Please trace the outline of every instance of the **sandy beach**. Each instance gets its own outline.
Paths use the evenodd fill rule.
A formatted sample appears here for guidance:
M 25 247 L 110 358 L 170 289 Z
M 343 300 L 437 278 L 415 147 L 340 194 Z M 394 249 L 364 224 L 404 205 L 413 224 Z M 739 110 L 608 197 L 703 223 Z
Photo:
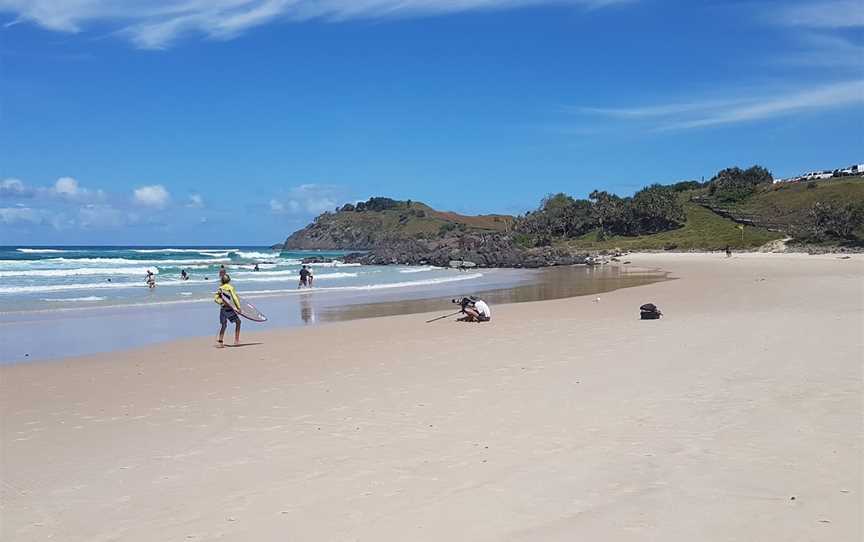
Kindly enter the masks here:
M 337 541 L 710 540 L 857 541 L 862 539 L 864 304 L 864 258 L 773 254 L 646 254 L 629 256 L 633 266 L 668 270 L 676 280 L 569 299 L 493 306 L 493 323 L 423 322 L 447 311 L 349 321 L 309 327 L 244 334 L 247 347 L 215 349 L 212 339 L 190 339 L 116 353 L 0 367 L 2 422 L 2 491 L 0 539 L 11 541 Z M 639 321 L 638 307 L 651 301 L 666 314 L 661 321 Z

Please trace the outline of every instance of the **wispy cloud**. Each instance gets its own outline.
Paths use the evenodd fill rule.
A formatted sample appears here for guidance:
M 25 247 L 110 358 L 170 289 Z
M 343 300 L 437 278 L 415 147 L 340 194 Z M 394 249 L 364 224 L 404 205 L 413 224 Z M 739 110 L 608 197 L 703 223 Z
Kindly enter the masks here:
M 766 93 L 758 96 L 721 100 L 688 101 L 668 104 L 621 108 L 601 108 L 591 107 L 571 108 L 573 112 L 590 115 L 596 115 L 628 121 L 650 121 L 656 130 L 682 130 L 748 122 L 809 112 L 846 107 L 859 107 L 864 105 L 864 79 L 830 84 L 810 89 L 787 92 Z
M 44 212 L 38 209 L 34 209 L 23 205 L 16 205 L 18 206 L 0 208 L 0 223 L 9 224 L 21 223 L 36 224 L 42 223 L 45 219 Z
M 252 28 L 279 20 L 300 21 L 315 19 L 337 21 L 427 16 L 481 10 L 497 10 L 546 5 L 566 5 L 596 8 L 637 1 L 633 0 L 149 0 L 132 0 L 125 2 L 113 0 L 0 0 L 0 13 L 11 13 L 15 18 L 11 23 L 29 21 L 51 30 L 67 32 L 78 32 L 95 23 L 109 23 L 115 25 L 119 34 L 126 36 L 139 47 L 150 49 L 165 48 L 178 38 L 187 34 L 200 34 L 217 39 L 230 39 Z
M 853 68 L 859 71 L 864 70 L 864 46 L 852 40 L 834 33 L 804 33 L 797 36 L 801 48 L 784 55 L 773 61 L 785 64 L 803 66 L 833 68 Z
M 295 186 L 282 195 L 270 199 L 269 208 L 272 214 L 316 215 L 328 210 L 332 210 L 341 202 L 347 201 L 344 188 L 340 186 L 310 183 Z
M 825 1 L 793 2 L 784 4 L 779 10 L 773 9 L 764 15 L 767 20 L 774 23 L 791 26 L 815 28 L 849 28 L 864 27 L 864 4 L 859 0 L 829 0 Z
M 286 209 L 285 208 L 285 204 L 278 200 L 274 198 L 269 201 L 269 205 L 270 209 L 273 214 L 281 214 L 285 213 Z

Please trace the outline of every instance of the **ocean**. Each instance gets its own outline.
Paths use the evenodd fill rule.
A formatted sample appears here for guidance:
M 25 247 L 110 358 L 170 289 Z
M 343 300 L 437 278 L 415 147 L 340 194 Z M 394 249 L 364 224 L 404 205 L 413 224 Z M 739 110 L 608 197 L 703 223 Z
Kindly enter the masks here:
M 221 264 L 226 267 L 238 292 L 246 299 L 298 294 L 299 271 L 302 259 L 311 256 L 333 258 L 334 262 L 309 265 L 314 274 L 314 290 L 328 292 L 407 288 L 478 279 L 484 276 L 482 272 L 461 272 L 429 266 L 364 266 L 340 263 L 344 252 L 280 251 L 264 247 L 220 246 L 176 247 L 167 246 L 139 247 L 106 246 L 102 247 L 13 247 L 0 247 L 0 314 L 87 308 L 210 302 L 218 285 L 218 271 Z M 156 275 L 156 288 L 149 289 L 144 280 L 148 269 Z M 190 280 L 181 280 L 181 270 L 186 270 Z M 260 271 L 253 271 L 256 263 Z

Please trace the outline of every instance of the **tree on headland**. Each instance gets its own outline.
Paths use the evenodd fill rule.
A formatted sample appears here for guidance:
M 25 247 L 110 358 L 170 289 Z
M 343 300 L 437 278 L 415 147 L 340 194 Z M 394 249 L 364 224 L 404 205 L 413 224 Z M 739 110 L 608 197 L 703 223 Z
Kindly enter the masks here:
M 723 169 L 714 176 L 708 183 L 708 195 L 720 203 L 731 203 L 743 200 L 753 194 L 758 186 L 765 184 L 769 185 L 774 181 L 771 172 L 761 166 L 755 165 L 745 170 L 735 167 Z
M 674 189 L 659 185 L 653 185 L 638 192 L 632 197 L 623 197 L 604 191 L 595 190 L 589 196 L 589 200 L 575 199 L 563 193 L 553 194 L 544 198 L 538 208 L 517 221 L 514 230 L 519 236 L 532 238 L 535 246 L 547 245 L 555 238 L 575 238 L 597 229 L 600 236 L 614 235 L 633 236 L 660 232 L 680 227 L 686 222 L 683 208 Z
M 637 228 L 636 234 L 650 234 L 677 228 L 683 225 L 686 219 L 683 207 L 674 188 L 666 187 L 658 184 L 654 184 L 637 192 L 632 198 L 633 219 Z

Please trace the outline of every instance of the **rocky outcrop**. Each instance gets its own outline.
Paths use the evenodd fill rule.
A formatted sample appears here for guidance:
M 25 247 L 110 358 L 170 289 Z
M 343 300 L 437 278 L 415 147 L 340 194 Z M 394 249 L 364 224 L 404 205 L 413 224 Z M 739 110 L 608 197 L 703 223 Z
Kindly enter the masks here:
M 317 256 L 309 256 L 311 257 L 306 257 L 301 260 L 301 264 L 316 264 L 327 263 L 331 263 L 335 260 L 333 258 Z
M 347 204 L 334 211 L 321 214 L 308 226 L 291 234 L 284 243 L 274 245 L 273 249 L 290 250 L 369 250 L 391 246 L 395 240 L 414 239 L 433 239 L 459 235 L 463 233 L 503 233 L 511 229 L 514 218 L 506 215 L 481 215 L 471 216 L 436 210 L 421 202 L 408 200 L 401 201 L 380 197 L 372 197 L 368 201 L 355 204 Z
M 462 235 L 437 239 L 409 239 L 391 240 L 388 244 L 363 253 L 353 253 L 346 256 L 343 261 L 371 265 L 387 265 L 391 264 L 448 266 L 453 261 L 471 262 L 480 267 L 515 267 L 534 268 L 559 265 L 568 265 L 585 263 L 589 255 L 572 253 L 566 250 L 549 247 L 525 249 L 516 245 L 509 236 L 501 234 L 462 234 Z
M 392 200 L 388 198 L 373 198 L 360 204 L 344 206 L 338 210 L 320 215 L 312 223 L 288 237 L 285 243 L 273 247 L 282 250 L 365 250 L 344 257 L 346 262 L 374 265 L 398 264 L 448 266 L 454 261 L 459 268 L 482 267 L 540 267 L 586 263 L 587 254 L 575 254 L 566 250 L 547 246 L 528 249 L 516 244 L 509 233 L 508 218 L 502 215 L 469 216 L 437 211 L 419 202 Z
M 374 228 L 364 224 L 348 225 L 331 221 L 317 220 L 304 228 L 295 232 L 282 244 L 274 247 L 283 250 L 366 250 L 382 245 L 381 234 Z

